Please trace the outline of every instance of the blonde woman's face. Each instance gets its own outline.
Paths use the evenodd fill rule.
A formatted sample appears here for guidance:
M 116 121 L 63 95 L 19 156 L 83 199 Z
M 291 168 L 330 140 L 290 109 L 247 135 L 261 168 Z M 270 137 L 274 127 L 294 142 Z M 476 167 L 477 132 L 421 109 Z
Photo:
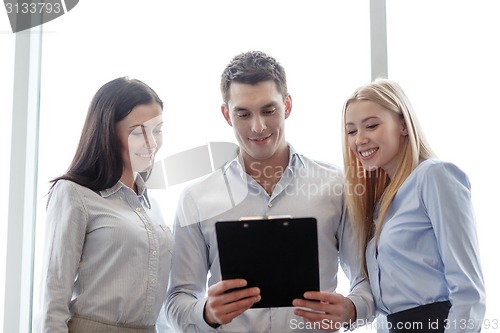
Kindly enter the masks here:
M 346 118 L 345 129 L 347 137 L 347 142 L 353 154 L 361 163 L 366 170 L 374 170 L 381 168 L 388 174 L 390 178 L 393 178 L 397 170 L 400 156 L 407 131 L 404 122 L 399 115 L 394 112 L 390 111 L 371 101 L 357 101 L 350 104 L 346 112 Z

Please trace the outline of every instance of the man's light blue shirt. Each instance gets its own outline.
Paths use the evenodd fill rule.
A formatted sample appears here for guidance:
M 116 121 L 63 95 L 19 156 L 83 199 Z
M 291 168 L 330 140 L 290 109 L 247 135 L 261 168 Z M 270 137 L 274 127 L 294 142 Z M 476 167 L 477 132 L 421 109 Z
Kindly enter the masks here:
M 294 315 L 292 307 L 259 309 L 251 309 L 236 318 L 230 323 L 214 329 L 205 322 L 203 312 L 206 299 L 207 273 L 210 272 L 208 287 L 219 282 L 221 277 L 214 223 L 220 220 L 234 220 L 242 217 L 290 215 L 296 217 L 311 216 L 317 218 L 318 226 L 320 280 L 321 291 L 335 292 L 337 285 L 337 274 L 339 261 L 351 283 L 351 292 L 349 296 L 356 306 L 358 318 L 371 319 L 374 313 L 374 306 L 369 284 L 361 273 L 361 265 L 352 236 L 351 226 L 346 216 L 343 194 L 343 174 L 337 167 L 316 162 L 298 154 L 291 147 L 289 163 L 271 196 L 254 179 L 248 176 L 238 158 L 227 163 L 224 167 L 197 183 L 187 188 L 181 197 L 174 225 L 174 236 L 176 243 L 176 255 L 174 259 L 166 306 L 168 315 L 173 325 L 180 332 L 274 332 L 278 333 L 295 332 L 312 332 L 316 330 L 306 330 L 301 318 Z

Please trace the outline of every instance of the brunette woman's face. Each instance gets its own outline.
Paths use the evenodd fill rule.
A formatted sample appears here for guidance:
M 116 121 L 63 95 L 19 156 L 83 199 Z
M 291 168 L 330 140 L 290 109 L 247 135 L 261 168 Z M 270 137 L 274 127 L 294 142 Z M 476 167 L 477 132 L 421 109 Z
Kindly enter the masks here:
M 116 124 L 116 131 L 120 144 L 122 157 L 124 164 L 124 173 L 128 173 L 132 175 L 138 172 L 148 171 L 153 166 L 155 155 L 162 145 L 162 127 L 163 123 L 161 106 L 157 103 L 145 104 L 136 106 L 127 116 Z
M 388 110 L 373 102 L 369 101 L 356 101 L 349 105 L 346 114 L 346 120 L 345 129 L 347 136 L 347 141 L 350 149 L 353 154 L 362 164 L 366 170 L 374 170 L 381 168 L 386 171 L 390 178 L 393 178 L 399 165 L 399 159 L 403 146 L 407 130 L 403 120 L 400 115 Z

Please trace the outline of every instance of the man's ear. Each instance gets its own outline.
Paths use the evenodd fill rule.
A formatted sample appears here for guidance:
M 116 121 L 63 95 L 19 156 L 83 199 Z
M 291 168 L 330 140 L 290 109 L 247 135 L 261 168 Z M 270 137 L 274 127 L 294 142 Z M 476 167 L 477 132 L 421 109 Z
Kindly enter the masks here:
M 222 104 L 221 107 L 221 111 L 227 123 L 232 127 L 232 123 L 229 112 L 229 108 L 228 108 L 227 104 Z
M 291 95 L 288 95 L 285 99 L 284 103 L 285 105 L 285 118 L 286 120 L 289 116 L 292 110 L 292 100 Z

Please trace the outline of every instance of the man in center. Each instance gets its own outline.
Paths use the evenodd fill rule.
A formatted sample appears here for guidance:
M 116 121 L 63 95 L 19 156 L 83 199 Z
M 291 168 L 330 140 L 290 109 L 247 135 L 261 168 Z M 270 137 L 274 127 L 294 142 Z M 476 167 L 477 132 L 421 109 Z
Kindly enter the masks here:
M 342 171 L 335 166 L 311 160 L 295 150 L 285 139 L 285 121 L 292 113 L 292 98 L 288 92 L 284 68 L 272 57 L 263 52 L 252 51 L 235 56 L 222 73 L 221 83 L 223 102 L 221 109 L 224 119 L 233 128 L 239 147 L 238 156 L 210 175 L 186 188 L 180 199 L 174 225 L 174 233 L 176 249 L 166 306 L 167 316 L 178 332 L 274 332 L 279 333 L 296 332 L 332 331 L 374 318 L 374 307 L 370 286 L 362 271 L 344 202 Z M 311 216 L 317 218 L 320 290 L 306 292 L 303 299 L 294 300 L 290 307 L 270 308 L 250 308 L 261 299 L 259 287 L 247 287 L 244 279 L 222 280 L 219 262 L 215 224 L 219 220 L 237 220 L 243 217 L 281 215 L 300 217 Z M 339 262 L 350 281 L 350 293 L 346 297 L 336 292 Z

